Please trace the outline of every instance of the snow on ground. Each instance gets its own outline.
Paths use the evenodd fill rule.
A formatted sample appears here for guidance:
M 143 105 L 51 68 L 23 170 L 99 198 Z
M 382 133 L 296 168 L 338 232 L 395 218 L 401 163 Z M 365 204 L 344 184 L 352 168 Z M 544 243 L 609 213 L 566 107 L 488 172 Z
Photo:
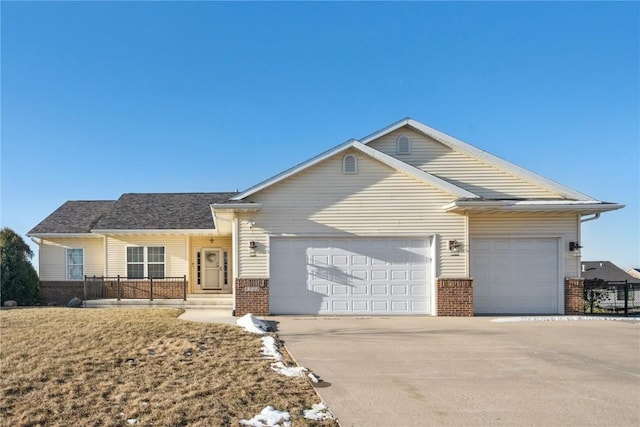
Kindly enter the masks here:
M 257 427 L 278 426 L 288 427 L 291 426 L 289 411 L 279 411 L 271 406 L 267 406 L 262 410 L 260 414 L 256 415 L 250 420 L 240 420 L 240 424 L 247 426 Z
M 324 420 L 333 419 L 334 417 L 331 413 L 328 408 L 325 404 L 321 402 L 321 403 L 317 404 L 313 404 L 311 409 L 307 410 L 303 410 L 303 414 L 304 418 L 312 420 L 320 421 Z
M 246 331 L 258 334 L 263 334 L 267 332 L 269 328 L 267 323 L 257 318 L 250 313 L 249 313 L 244 316 L 236 320 L 236 324 L 241 327 L 245 329 Z
M 276 340 L 273 336 L 265 336 L 260 338 L 263 344 L 261 355 L 266 359 L 275 360 L 278 362 L 271 364 L 271 369 L 280 374 L 292 377 L 302 377 L 306 375 L 312 382 L 317 383 L 321 381 L 319 377 L 303 367 L 286 367 L 282 361 L 283 357 L 278 348 L 278 344 Z M 287 427 L 291 425 L 289 412 L 276 410 L 273 406 L 267 406 L 261 412 L 250 420 L 241 420 L 240 423 L 247 426 L 257 427 L 278 426 Z M 246 331 L 258 334 L 265 334 L 268 330 L 268 324 L 249 313 L 236 321 L 237 325 L 245 329 Z M 304 417 L 311 420 L 322 420 L 334 418 L 324 403 L 314 404 L 311 409 L 303 411 Z
M 279 351 L 277 345 L 275 338 L 271 336 L 266 336 L 261 338 L 261 340 L 263 343 L 262 352 L 262 356 L 266 359 L 271 359 L 280 361 L 284 358 Z
M 640 322 L 640 318 L 636 317 L 623 317 L 601 316 L 522 316 L 518 317 L 509 317 L 492 319 L 491 322 L 501 323 L 512 322 L 539 322 L 562 321 L 594 321 L 598 320 L 615 321 Z
M 305 367 L 287 367 L 281 361 L 276 363 L 271 364 L 271 369 L 280 374 L 291 377 L 301 377 L 306 375 L 304 373 L 308 371 Z

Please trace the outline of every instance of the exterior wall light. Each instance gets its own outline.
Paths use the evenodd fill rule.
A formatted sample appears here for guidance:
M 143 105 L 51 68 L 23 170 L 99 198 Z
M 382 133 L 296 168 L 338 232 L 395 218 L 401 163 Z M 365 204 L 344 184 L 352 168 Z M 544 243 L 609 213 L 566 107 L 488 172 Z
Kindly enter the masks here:
M 459 256 L 461 245 L 462 247 L 461 243 L 456 240 L 449 240 L 448 244 L 449 250 L 450 251 L 452 256 Z
M 256 253 L 257 245 L 256 241 L 250 241 L 249 244 L 250 252 L 250 256 L 256 256 Z
M 573 252 L 574 256 L 578 257 L 581 256 L 581 248 L 583 248 L 584 247 L 580 245 L 579 242 L 575 242 L 571 241 L 573 242 L 569 242 L 569 251 L 572 252 Z

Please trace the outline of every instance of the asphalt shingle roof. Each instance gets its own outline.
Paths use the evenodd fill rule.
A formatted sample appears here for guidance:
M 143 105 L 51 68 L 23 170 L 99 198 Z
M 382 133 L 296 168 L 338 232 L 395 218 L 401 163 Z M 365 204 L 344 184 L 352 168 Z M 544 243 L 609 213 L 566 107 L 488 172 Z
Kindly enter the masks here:
M 582 270 L 581 277 L 582 277 L 588 280 L 597 279 L 608 281 L 622 281 L 627 280 L 631 282 L 638 282 L 638 280 L 630 275 L 610 261 L 585 261 L 581 263 L 582 265 Z
M 109 201 L 67 201 L 31 230 L 28 234 L 81 233 L 89 233 L 96 223 L 113 205 L 115 201 L 111 200 Z
M 223 193 L 131 193 L 123 194 L 106 214 L 102 216 L 93 229 L 116 230 L 160 230 L 183 229 L 213 229 L 214 227 L 211 211 L 209 205 L 213 203 L 223 203 L 238 193 L 232 192 Z

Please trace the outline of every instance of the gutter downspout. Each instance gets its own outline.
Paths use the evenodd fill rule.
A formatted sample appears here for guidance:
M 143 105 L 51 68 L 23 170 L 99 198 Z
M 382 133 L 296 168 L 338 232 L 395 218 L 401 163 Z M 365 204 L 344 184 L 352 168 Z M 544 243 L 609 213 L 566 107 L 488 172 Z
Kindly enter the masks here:
M 594 213 L 593 216 L 585 219 L 582 219 L 581 217 L 580 222 L 582 223 L 594 220 L 596 220 L 600 217 L 601 213 Z

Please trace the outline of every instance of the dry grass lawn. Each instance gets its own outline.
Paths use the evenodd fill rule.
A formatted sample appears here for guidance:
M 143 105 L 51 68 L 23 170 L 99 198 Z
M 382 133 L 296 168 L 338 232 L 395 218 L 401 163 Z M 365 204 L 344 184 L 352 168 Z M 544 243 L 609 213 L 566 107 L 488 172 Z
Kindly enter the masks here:
M 0 383 L 2 391 L 0 398 L 0 425 L 42 426 L 126 426 L 129 419 L 137 419 L 137 426 L 236 426 L 241 419 L 250 419 L 268 405 L 291 412 L 293 426 L 311 425 L 336 426 L 334 421 L 313 422 L 302 417 L 302 410 L 320 401 L 307 379 L 285 377 L 270 370 L 270 361 L 262 359 L 260 337 L 229 325 L 191 323 L 177 319 L 181 311 L 169 309 L 91 309 L 37 308 L 0 311 Z

